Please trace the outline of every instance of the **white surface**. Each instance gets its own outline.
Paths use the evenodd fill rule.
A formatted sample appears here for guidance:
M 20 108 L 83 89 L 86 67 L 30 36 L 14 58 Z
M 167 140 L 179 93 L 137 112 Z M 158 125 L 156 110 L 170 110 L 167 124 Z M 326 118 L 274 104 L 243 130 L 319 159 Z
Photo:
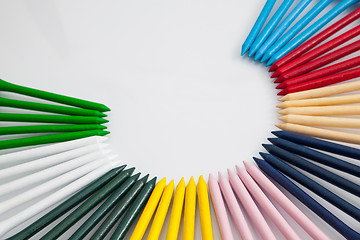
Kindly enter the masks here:
M 240 57 L 240 48 L 265 1 L 163 1 L 68 1 L 33 0 L 29 1 L 0 1 L 0 53 L 1 78 L 14 83 L 100 102 L 109 106 L 112 110 L 109 114 L 109 125 L 111 146 L 124 162 L 142 172 L 159 178 L 175 179 L 176 185 L 182 176 L 188 181 L 191 175 L 196 179 L 202 174 L 206 177 L 210 173 L 223 172 L 244 160 L 251 161 L 251 157 L 263 150 L 261 145 L 275 128 L 273 124 L 277 122 L 275 89 L 264 65 L 257 63 L 246 57 Z M 303 206 L 298 204 L 331 238 L 340 239 L 340 235 Z M 331 210 L 352 227 L 360 232 L 359 224 L 330 205 Z M 333 190 L 360 207 L 359 199 L 341 190 L 330 186 Z M 197 212 L 195 239 L 201 239 L 199 219 Z M 309 239 L 293 221 L 289 220 L 303 239 Z M 215 240 L 220 238 L 213 212 Z M 281 235 L 274 225 L 269 223 L 280 240 Z M 329 186 L 325 181 L 318 180 L 323 184 Z M 166 229 L 161 236 L 165 237 Z M 326 202 L 316 197 L 322 203 Z

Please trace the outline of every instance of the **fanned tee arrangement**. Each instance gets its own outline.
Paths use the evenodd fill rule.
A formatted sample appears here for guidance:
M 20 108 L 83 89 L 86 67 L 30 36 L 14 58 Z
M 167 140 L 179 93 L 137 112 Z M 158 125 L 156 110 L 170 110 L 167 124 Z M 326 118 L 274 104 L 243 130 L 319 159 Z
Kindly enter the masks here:
M 243 45 L 241 53 L 267 64 L 280 92 L 279 119 L 285 123 L 275 125 L 282 130 L 271 132 L 274 136 L 263 146 L 267 152 L 260 152 L 261 158 L 254 157 L 254 161 L 244 161 L 243 167 L 236 165 L 236 173 L 228 168 L 228 178 L 219 172 L 218 178 L 210 174 L 207 183 L 202 175 L 196 184 L 193 176 L 186 185 L 183 177 L 176 187 L 173 180 L 167 184 L 165 178 L 158 181 L 121 164 L 106 142 L 106 112 L 110 110 L 106 105 L 21 86 L 0 79 L 0 91 L 28 96 L 36 100 L 28 101 L 0 97 L 0 107 L 35 111 L 37 113 L 0 113 L 0 121 L 13 124 L 0 127 L 0 135 L 11 138 L 0 141 L 0 150 L 13 149 L 13 152 L 0 155 L 0 215 L 21 209 L 0 223 L 0 239 L 18 240 L 34 238 L 47 240 L 64 238 L 63 234 L 72 228 L 70 239 L 122 239 L 141 240 L 152 220 L 147 240 L 159 239 L 161 231 L 166 231 L 166 240 L 177 240 L 180 231 L 184 240 L 194 239 L 196 206 L 199 206 L 202 240 L 214 240 L 210 207 L 212 203 L 223 240 L 235 239 L 229 222 L 233 221 L 242 239 L 250 240 L 259 237 L 266 240 L 276 240 L 268 221 L 273 222 L 286 240 L 303 239 L 285 219 L 282 212 L 286 212 L 311 238 L 318 240 L 331 239 L 314 224 L 282 191 L 287 191 L 345 238 L 351 240 L 360 239 L 360 228 L 352 229 L 319 202 L 305 192 L 305 188 L 348 215 L 356 222 L 360 223 L 360 209 L 349 201 L 328 189 L 316 180 L 318 178 L 351 194 L 356 198 L 360 198 L 360 186 L 339 172 L 360 178 L 360 151 L 357 147 L 360 142 L 360 135 L 354 131 L 360 128 L 360 94 L 356 93 L 360 88 L 360 43 L 357 39 L 360 34 L 360 8 L 357 0 L 343 0 L 330 7 L 333 0 L 317 0 L 315 5 L 309 8 L 311 0 L 299 0 L 294 7 L 294 0 L 283 0 L 272 16 L 270 14 L 276 4 L 276 0 L 267 1 Z M 24 228 L 13 232 L 18 226 L 40 214 L 39 218 Z M 170 217 L 167 230 L 162 228 L 168 213 Z M 251 225 L 256 229 L 258 235 L 254 236 Z M 284 190 L 280 190 L 272 181 L 282 186 Z M 74 230 L 73 226 L 81 221 L 79 227 Z M 23 133 L 36 136 L 21 137 Z M 348 11 L 341 19 L 336 17 Z M 183 218 L 183 229 L 179 228 Z M 357 145 L 350 148 L 349 143 Z

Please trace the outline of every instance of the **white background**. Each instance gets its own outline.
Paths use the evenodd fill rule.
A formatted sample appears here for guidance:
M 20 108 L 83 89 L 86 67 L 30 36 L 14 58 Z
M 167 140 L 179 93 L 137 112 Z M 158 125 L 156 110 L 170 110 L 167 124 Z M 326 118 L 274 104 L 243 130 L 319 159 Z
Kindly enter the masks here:
M 266 1 L 139 1 L 47 1 L 33 0 L 28 1 L 0 1 L 0 78 L 19 84 L 103 103 L 113 109 L 109 114 L 109 125 L 111 147 L 128 166 L 136 166 L 137 171 L 161 178 L 174 179 L 176 185 L 182 176 L 187 182 L 192 175 L 196 181 L 201 174 L 207 179 L 209 173 L 226 172 L 227 168 L 235 169 L 233 165 L 246 161 L 251 161 L 251 157 L 263 150 L 261 146 L 266 140 L 277 121 L 276 107 L 277 101 L 275 87 L 264 65 L 253 61 L 247 57 L 240 57 L 241 46 Z M 339 235 L 315 215 L 294 199 L 295 203 L 333 239 L 342 239 Z M 317 180 L 360 208 L 359 199 L 318 179 Z M 359 223 L 328 204 L 329 209 L 356 230 L 360 231 Z M 294 221 L 284 214 L 303 240 L 309 238 Z M 199 217 L 197 212 L 195 239 L 201 239 Z M 220 239 L 214 212 L 212 212 L 215 239 Z M 270 221 L 270 224 L 279 240 L 284 238 Z M 165 226 L 160 239 L 166 236 Z M 343 175 L 359 183 L 358 179 Z M 322 204 L 326 202 L 316 197 Z M 63 236 L 68 236 L 72 229 Z M 234 227 L 234 235 L 238 237 Z M 259 236 L 253 228 L 255 236 Z

